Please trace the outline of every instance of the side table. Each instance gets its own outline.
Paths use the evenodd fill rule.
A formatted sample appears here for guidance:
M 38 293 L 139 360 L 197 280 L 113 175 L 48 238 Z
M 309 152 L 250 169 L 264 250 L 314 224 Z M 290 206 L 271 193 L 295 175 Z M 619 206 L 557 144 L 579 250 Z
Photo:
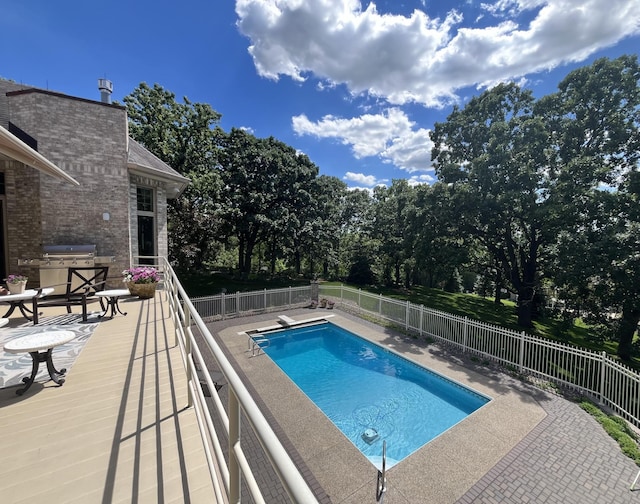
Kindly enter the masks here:
M 32 358 L 32 372 L 30 377 L 25 377 L 22 381 L 26 384 L 24 388 L 16 390 L 16 394 L 21 395 L 25 393 L 33 383 L 36 377 L 39 367 L 39 362 L 46 362 L 48 372 L 50 377 L 57 385 L 62 386 L 65 380 L 63 377 L 66 372 L 66 369 L 57 370 L 52 361 L 52 352 L 53 348 L 64 344 L 74 339 L 75 333 L 71 331 L 47 331 L 23 336 L 9 341 L 3 346 L 6 352 L 15 354 L 28 352 Z
M 118 303 L 120 298 L 126 296 L 131 296 L 130 290 L 126 289 L 112 289 L 110 290 L 105 290 L 96 292 L 95 295 L 101 298 L 105 298 L 107 302 L 107 306 L 104 311 L 99 317 L 100 318 L 104 317 L 107 313 L 110 306 L 111 310 L 111 319 L 116 315 L 116 312 L 126 316 L 127 313 L 121 311 Z
M 33 321 L 34 325 L 38 324 L 38 316 L 37 309 L 29 309 L 25 304 L 25 302 L 31 300 L 34 307 L 36 306 L 35 300 L 46 296 L 54 292 L 54 288 L 50 287 L 37 289 L 29 289 L 19 294 L 11 294 L 0 296 L 0 304 L 9 304 L 10 306 L 7 312 L 2 317 L 7 318 L 13 313 L 16 308 L 18 308 L 24 317 L 29 321 Z

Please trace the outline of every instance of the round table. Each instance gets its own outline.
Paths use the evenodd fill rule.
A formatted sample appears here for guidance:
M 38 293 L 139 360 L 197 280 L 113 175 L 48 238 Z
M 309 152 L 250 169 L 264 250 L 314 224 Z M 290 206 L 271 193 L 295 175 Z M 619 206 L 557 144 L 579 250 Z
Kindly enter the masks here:
M 33 321 L 35 326 L 38 322 L 38 313 L 25 306 L 25 302 L 30 300 L 33 301 L 35 297 L 42 298 L 54 292 L 54 288 L 50 287 L 37 290 L 35 289 L 28 289 L 19 294 L 9 294 L 0 296 L 0 304 L 9 304 L 10 306 L 7 312 L 2 316 L 7 319 L 17 307 L 24 317 L 29 321 Z
M 115 316 L 117 312 L 121 314 L 126 316 L 127 313 L 121 311 L 118 303 L 120 297 L 131 296 L 130 290 L 126 289 L 112 289 L 108 290 L 98 291 L 95 295 L 102 298 L 106 298 L 107 306 L 104 311 L 99 317 L 104 317 L 111 306 L 111 317 Z
M 56 384 L 62 386 L 65 380 L 63 377 L 66 372 L 66 369 L 57 370 L 52 361 L 52 352 L 53 348 L 64 344 L 75 338 L 75 333 L 71 331 L 46 331 L 16 338 L 7 342 L 4 346 L 5 352 L 16 354 L 25 352 L 30 354 L 32 358 L 32 372 L 30 377 L 25 377 L 22 381 L 26 384 L 25 387 L 16 391 L 17 395 L 21 395 L 28 390 L 33 383 L 37 374 L 40 362 L 46 362 L 49 375 Z

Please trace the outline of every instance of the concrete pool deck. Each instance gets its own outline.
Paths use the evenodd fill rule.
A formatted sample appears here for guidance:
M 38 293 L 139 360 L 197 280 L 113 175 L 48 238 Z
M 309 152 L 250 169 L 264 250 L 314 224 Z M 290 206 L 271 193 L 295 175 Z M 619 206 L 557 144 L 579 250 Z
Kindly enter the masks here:
M 619 452 L 617 446 L 594 420 L 572 403 L 514 378 L 494 367 L 463 358 L 438 345 L 407 337 L 339 311 L 301 310 L 286 311 L 287 316 L 300 320 L 324 314 L 333 314 L 331 321 L 492 398 L 492 401 L 387 471 L 387 491 L 384 498 L 386 504 L 478 502 L 640 502 L 640 492 L 629 492 L 629 485 L 635 475 L 635 464 Z M 268 418 L 297 462 L 309 476 L 321 502 L 352 504 L 375 501 L 377 470 L 310 400 L 294 385 L 266 355 L 253 356 L 247 349 L 247 339 L 237 333 L 273 324 L 279 312 L 254 317 L 222 321 L 208 324 L 253 389 Z

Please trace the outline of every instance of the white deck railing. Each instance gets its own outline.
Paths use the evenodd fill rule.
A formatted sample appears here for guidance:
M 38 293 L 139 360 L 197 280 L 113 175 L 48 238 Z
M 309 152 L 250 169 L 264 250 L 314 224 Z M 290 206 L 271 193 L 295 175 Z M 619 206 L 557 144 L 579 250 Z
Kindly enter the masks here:
M 171 315 L 176 331 L 176 339 L 181 349 L 189 386 L 189 405 L 194 407 L 201 433 L 217 501 L 222 502 L 240 503 L 242 482 L 244 481 L 254 502 L 265 503 L 260 486 L 249 465 L 240 435 L 241 412 L 250 424 L 264 450 L 273 469 L 293 502 L 316 503 L 316 498 L 273 431 L 240 378 L 207 328 L 168 262 L 164 261 L 162 268 L 164 275 L 164 289 L 169 302 Z M 198 331 L 211 351 L 228 385 L 228 402 L 226 410 L 217 392 L 215 384 L 210 375 L 194 335 L 194 328 Z M 211 394 L 215 409 L 224 427 L 229 446 L 229 461 L 225 459 L 222 447 L 196 371 L 199 367 Z M 256 303 L 252 296 L 231 296 L 232 303 L 223 297 L 218 306 L 223 312 L 232 306 L 235 310 L 250 311 Z M 262 293 L 265 308 L 277 300 L 287 306 L 298 294 L 288 290 L 288 295 L 281 293 Z

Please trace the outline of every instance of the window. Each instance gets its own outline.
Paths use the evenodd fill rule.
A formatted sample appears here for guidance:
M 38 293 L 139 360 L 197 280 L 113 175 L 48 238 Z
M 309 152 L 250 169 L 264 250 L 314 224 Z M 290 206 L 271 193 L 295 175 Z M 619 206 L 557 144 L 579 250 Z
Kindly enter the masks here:
M 139 187 L 137 189 L 137 208 L 138 212 L 154 212 L 153 195 L 153 190 L 149 188 Z
M 138 241 L 138 256 L 156 256 L 155 214 L 154 192 L 151 188 L 137 187 L 137 223 L 138 231 L 137 235 Z M 145 259 L 143 258 L 138 260 L 140 264 L 154 264 L 156 259 Z

